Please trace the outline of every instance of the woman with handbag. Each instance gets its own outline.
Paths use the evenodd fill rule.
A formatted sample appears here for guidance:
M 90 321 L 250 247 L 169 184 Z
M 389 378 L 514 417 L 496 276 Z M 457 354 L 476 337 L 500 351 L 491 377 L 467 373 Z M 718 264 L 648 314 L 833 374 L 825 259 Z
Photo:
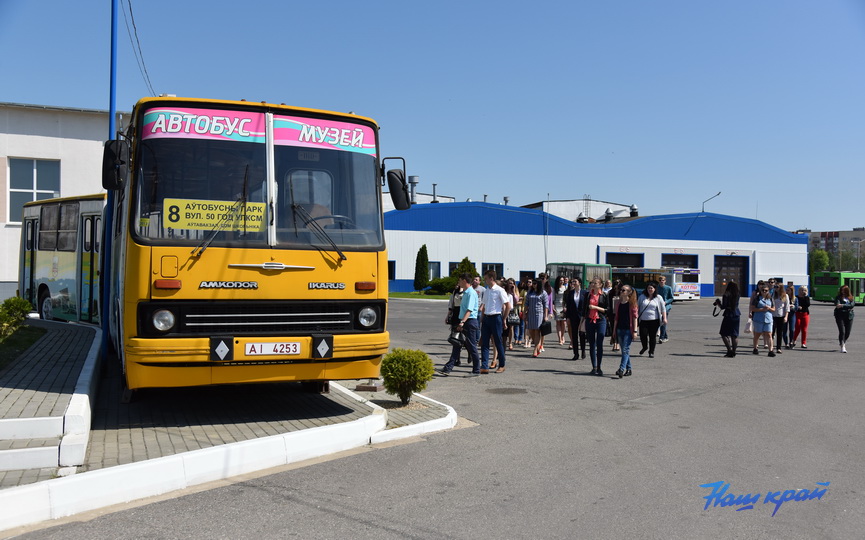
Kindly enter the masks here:
M 852 322 L 854 317 L 854 311 L 855 302 L 848 286 L 844 285 L 839 290 L 839 292 L 835 299 L 834 315 L 839 332 L 839 343 L 842 353 L 847 353 L 846 346 L 846 342 L 849 338 L 852 326 Z
M 731 358 L 736 356 L 736 351 L 738 344 L 738 339 L 741 313 L 738 307 L 740 295 L 738 285 L 734 282 L 730 281 L 721 299 L 715 301 L 714 305 L 719 307 L 723 311 L 721 327 L 719 332 L 723 342 L 727 350 L 725 357 Z
M 603 348 L 607 322 L 607 311 L 611 309 L 608 295 L 602 291 L 603 283 L 600 278 L 595 278 L 590 283 L 590 289 L 582 309 L 582 316 L 585 321 L 585 327 L 592 365 L 592 375 L 603 376 L 601 366 L 603 355 Z
M 508 350 L 512 350 L 516 339 L 518 339 L 517 331 L 520 324 L 520 318 L 519 293 L 513 278 L 509 278 L 505 283 L 505 290 L 510 299 L 512 308 L 508 313 L 507 328 L 505 331 L 505 343 Z
M 553 289 L 554 293 L 553 311 L 555 316 L 556 330 L 560 345 L 564 345 L 566 333 L 566 318 L 564 312 L 565 308 L 564 303 L 564 297 L 567 290 L 567 279 L 563 276 L 556 277 L 556 283 Z
M 460 359 L 461 350 L 464 346 L 465 340 L 465 336 L 458 328 L 460 321 L 459 312 L 464 290 L 460 286 L 459 280 L 450 297 L 448 304 L 448 311 L 445 322 L 450 328 L 450 334 L 447 341 L 452 345 L 451 361 L 447 362 L 454 367 L 462 366 Z
M 543 280 L 539 279 L 534 281 L 534 287 L 528 291 L 524 302 L 526 327 L 530 338 L 535 345 L 532 357 L 538 357 L 541 352 L 542 343 L 541 336 L 541 326 L 547 318 L 549 314 L 548 301 L 548 296 L 544 289 L 544 285 Z
M 795 344 L 801 333 L 802 340 L 800 348 L 807 349 L 807 332 L 810 320 L 810 299 L 808 295 L 808 290 L 807 286 L 800 286 L 797 298 L 797 313 L 795 327 L 795 331 L 792 338 L 791 347 L 795 347 Z

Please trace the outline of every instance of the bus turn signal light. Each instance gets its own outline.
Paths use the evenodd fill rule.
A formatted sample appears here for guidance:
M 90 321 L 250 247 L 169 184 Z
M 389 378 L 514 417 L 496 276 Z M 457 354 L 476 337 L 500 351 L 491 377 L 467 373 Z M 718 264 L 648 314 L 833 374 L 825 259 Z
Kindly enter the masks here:
M 355 282 L 355 291 L 376 291 L 376 282 Z
M 154 281 L 154 288 L 161 289 L 181 289 L 181 280 L 173 279 L 158 279 Z

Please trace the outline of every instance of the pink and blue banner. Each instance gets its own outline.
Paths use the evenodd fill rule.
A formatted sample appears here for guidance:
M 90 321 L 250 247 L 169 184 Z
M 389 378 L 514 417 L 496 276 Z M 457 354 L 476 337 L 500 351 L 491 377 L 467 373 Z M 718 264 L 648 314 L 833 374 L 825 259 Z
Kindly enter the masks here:
M 153 108 L 144 113 L 142 132 L 142 139 L 165 138 L 224 140 L 243 142 L 264 143 L 266 139 L 265 113 L 239 111 L 187 108 Z M 326 149 L 354 152 L 376 157 L 376 134 L 372 126 L 330 120 L 280 115 L 274 115 L 274 145 Z
M 185 108 L 153 108 L 144 113 L 142 139 L 161 138 L 172 138 L 222 140 L 259 143 L 265 143 L 265 117 L 263 113 L 239 111 Z
M 374 130 L 370 126 L 343 122 L 311 118 L 274 115 L 274 144 L 282 146 L 291 146 L 339 150 L 360 153 L 376 157 L 376 142 Z

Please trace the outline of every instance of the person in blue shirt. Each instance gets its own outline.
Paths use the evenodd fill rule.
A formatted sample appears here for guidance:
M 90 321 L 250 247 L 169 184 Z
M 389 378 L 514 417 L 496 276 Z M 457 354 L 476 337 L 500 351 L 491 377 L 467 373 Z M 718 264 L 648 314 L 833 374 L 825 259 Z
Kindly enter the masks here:
M 479 333 L 478 315 L 479 309 L 479 300 L 475 289 L 471 287 L 473 277 L 468 273 L 462 273 L 459 278 L 459 287 L 464 290 L 460 304 L 459 319 L 456 329 L 465 335 L 465 347 L 472 365 L 472 371 L 470 376 L 480 375 L 480 360 L 477 348 Z M 454 346 L 450 359 L 438 373 L 447 377 L 459 358 L 460 346 Z
M 772 347 L 772 336 L 773 318 L 772 314 L 775 310 L 770 287 L 764 284 L 759 290 L 759 294 L 751 303 L 750 308 L 753 327 L 753 354 L 758 355 L 759 351 L 757 347 L 760 336 L 763 336 L 764 343 L 769 350 L 768 356 L 774 358 L 775 354 Z

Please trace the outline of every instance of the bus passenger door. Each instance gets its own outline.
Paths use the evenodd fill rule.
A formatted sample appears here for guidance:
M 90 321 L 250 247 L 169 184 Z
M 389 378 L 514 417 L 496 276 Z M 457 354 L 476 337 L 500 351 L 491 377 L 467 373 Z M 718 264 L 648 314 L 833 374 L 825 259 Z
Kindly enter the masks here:
M 80 320 L 85 322 L 98 323 L 99 319 L 98 305 L 99 297 L 99 251 L 101 220 L 101 216 L 97 214 L 87 214 L 81 216 L 81 230 L 82 230 L 79 262 L 80 274 L 78 282 L 80 286 L 79 296 L 80 300 Z

